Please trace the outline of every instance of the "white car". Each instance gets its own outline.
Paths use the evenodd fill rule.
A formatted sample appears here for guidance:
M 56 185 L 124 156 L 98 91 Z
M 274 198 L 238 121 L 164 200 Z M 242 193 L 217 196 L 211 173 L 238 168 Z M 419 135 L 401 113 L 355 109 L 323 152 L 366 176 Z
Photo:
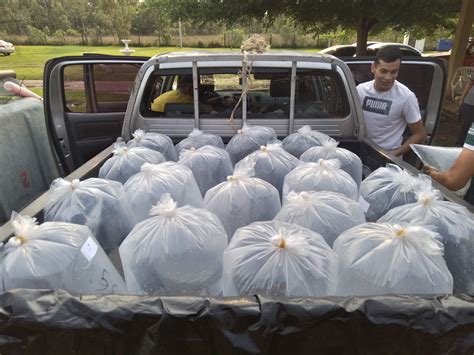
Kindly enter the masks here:
M 14 52 L 15 52 L 15 48 L 12 43 L 1 40 L 0 41 L 0 54 L 2 54 L 5 56 L 7 56 Z
M 411 46 L 403 44 L 398 43 L 376 42 L 367 42 L 367 56 L 374 56 L 381 47 L 388 46 L 394 46 L 398 47 L 401 51 L 403 56 L 422 56 L 421 52 Z M 337 45 L 329 47 L 320 51 L 319 53 L 324 54 L 331 54 L 337 57 L 344 57 L 355 56 L 357 45 L 357 43 L 354 43 L 350 45 Z

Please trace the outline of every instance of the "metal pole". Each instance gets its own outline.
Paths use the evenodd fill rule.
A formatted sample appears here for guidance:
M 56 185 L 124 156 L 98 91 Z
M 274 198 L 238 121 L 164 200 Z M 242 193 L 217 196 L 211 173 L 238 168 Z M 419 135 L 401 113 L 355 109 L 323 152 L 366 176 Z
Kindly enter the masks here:
M 292 65 L 291 73 L 290 92 L 290 97 L 289 126 L 289 130 L 288 134 L 289 134 L 293 133 L 294 129 L 294 113 L 295 103 L 296 81 L 297 79 L 296 74 L 297 62 L 293 60 Z
M 182 30 L 182 26 L 180 18 L 178 21 L 179 31 L 179 47 L 181 48 L 183 47 Z
M 200 129 L 199 114 L 199 89 L 198 91 L 199 85 L 199 80 L 197 66 L 197 62 L 193 60 L 192 65 L 193 87 L 193 92 L 194 112 L 195 124 L 195 128 Z

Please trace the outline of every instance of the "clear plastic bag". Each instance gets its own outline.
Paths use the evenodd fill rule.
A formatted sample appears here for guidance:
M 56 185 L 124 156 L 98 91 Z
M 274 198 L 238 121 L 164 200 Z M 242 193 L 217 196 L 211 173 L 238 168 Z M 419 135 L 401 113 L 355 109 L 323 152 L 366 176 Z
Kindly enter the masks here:
M 284 150 L 280 143 L 272 143 L 260 147 L 260 149 L 252 153 L 236 164 L 235 170 L 244 169 L 243 170 L 254 169 L 255 177 L 265 180 L 274 186 L 279 192 L 281 196 L 285 176 L 298 165 L 298 159 Z
M 249 171 L 240 171 L 227 178 L 228 181 L 223 182 L 208 191 L 204 197 L 205 208 L 217 215 L 223 224 L 228 236 L 229 241 L 237 229 L 256 221 L 267 221 L 273 219 L 281 208 L 280 197 L 276 188 L 267 182 L 259 178 L 251 177 L 253 172 Z
M 453 292 L 453 278 L 446 265 L 443 255 L 443 246 L 437 233 L 423 227 L 415 226 L 402 227 L 398 225 L 375 223 L 366 223 L 347 230 L 336 239 L 333 248 L 339 258 L 339 274 L 337 296 L 368 296 L 392 294 L 448 294 Z
M 184 149 L 189 149 L 193 148 L 197 149 L 207 145 L 209 145 L 224 149 L 225 147 L 222 139 L 220 136 L 209 133 L 206 133 L 200 130 L 195 128 L 188 136 L 188 137 L 180 141 L 175 147 L 179 158 L 180 156 L 180 152 Z
M 276 132 L 273 128 L 258 126 L 250 126 L 245 124 L 232 138 L 226 146 L 226 150 L 229 154 L 232 162 L 234 165 L 251 153 L 259 149 L 263 145 L 277 140 Z
M 308 162 L 316 162 L 320 159 L 328 160 L 333 159 L 337 159 L 341 164 L 341 169 L 347 172 L 357 184 L 359 188 L 362 180 L 362 163 L 360 158 L 352 152 L 346 149 L 338 147 L 339 142 L 333 141 L 324 141 L 321 146 L 316 147 L 312 147 L 307 150 L 300 156 L 300 160 Z
M 312 147 L 321 146 L 325 142 L 332 142 L 337 143 L 334 139 L 329 136 L 325 134 L 311 129 L 311 126 L 307 125 L 301 128 L 296 132 L 289 135 L 283 139 L 282 144 L 284 149 L 291 154 L 298 158 L 307 150 Z
M 124 187 L 126 195 L 130 203 L 135 224 L 148 218 L 150 210 L 160 199 L 163 194 L 169 193 L 179 206 L 190 205 L 199 208 L 203 207 L 203 199 L 198 186 L 191 170 L 186 166 L 173 162 L 165 162 L 157 165 L 147 164 L 143 165 L 140 173 L 136 174 L 128 180 Z
M 290 191 L 298 192 L 305 191 L 330 191 L 340 193 L 356 201 L 358 200 L 358 189 L 357 185 L 350 175 L 340 169 L 340 163 L 337 159 L 327 160 L 321 160 L 316 163 L 311 162 L 303 163 L 287 174 L 284 180 L 283 193 L 284 199 Z
M 47 222 L 37 226 L 35 218 L 19 215 L 13 212 L 11 221 L 15 234 L 0 250 L 0 292 L 6 291 L 17 288 L 42 289 L 53 289 L 60 288 L 76 295 L 86 294 L 90 295 L 105 294 L 127 294 L 125 283 L 105 253 L 91 233 L 88 227 L 64 222 Z
M 433 167 L 440 171 L 444 171 L 449 169 L 454 163 L 457 159 L 463 148 L 461 147 L 446 147 L 432 146 L 416 144 L 409 144 L 414 153 L 419 157 L 423 164 L 432 166 Z M 465 186 L 454 192 L 459 196 L 463 197 L 468 190 L 471 184 L 472 179 L 469 179 Z
M 322 297 L 334 295 L 337 279 L 337 270 L 338 262 L 335 254 L 320 235 L 308 229 L 299 226 L 277 221 L 256 222 L 237 231 L 224 253 L 224 296 L 251 296 L 257 294 L 264 295 L 275 298 L 300 297 Z
M 217 217 L 208 211 L 187 206 L 177 208 L 177 204 L 169 194 L 164 194 L 157 206 L 153 207 L 151 211 L 152 217 L 145 220 L 136 225 L 120 247 L 120 255 L 122 260 L 128 289 L 133 294 L 162 295 L 176 296 L 187 295 L 219 295 L 222 289 L 221 282 L 223 266 L 223 253 L 227 245 L 227 236 L 221 223 Z
M 124 184 L 133 175 L 139 172 L 141 167 L 144 163 L 158 164 L 165 161 L 165 157 L 159 152 L 146 148 L 142 147 L 128 148 L 117 143 L 113 152 L 115 154 L 105 162 L 99 171 L 98 177 L 100 178 L 118 181 Z
M 68 222 L 87 226 L 107 253 L 119 247 L 123 240 L 133 227 L 129 214 L 131 209 L 125 194 L 125 191 L 121 183 L 111 180 L 92 178 L 82 181 L 76 179 L 71 182 L 59 178 L 53 181 L 50 190 L 50 196 L 44 210 L 44 220 Z
M 388 211 L 392 208 L 407 204 L 416 202 L 416 192 L 423 188 L 427 185 L 431 185 L 431 180 L 425 176 L 416 177 L 394 164 L 387 164 L 386 167 L 379 168 L 371 173 L 362 183 L 360 189 L 361 198 L 369 204 L 366 214 L 367 221 L 372 222 L 376 221 Z
M 201 192 L 203 197 L 209 189 L 226 180 L 227 176 L 232 175 L 233 171 L 233 166 L 228 153 L 224 149 L 209 145 L 196 149 L 194 148 L 182 150 L 180 156 L 179 163 L 188 167 L 192 170 L 194 176 Z
M 163 134 L 154 132 L 146 132 L 138 128 L 133 134 L 134 138 L 127 142 L 127 147 L 131 148 L 134 147 L 143 147 L 151 149 L 160 152 L 164 156 L 166 160 L 171 161 L 177 161 L 178 159 L 177 153 L 171 138 Z
M 474 269 L 474 215 L 467 208 L 456 203 L 442 200 L 442 197 L 438 190 L 419 193 L 417 202 L 397 207 L 389 211 L 379 219 L 379 222 L 406 224 L 410 223 L 419 225 L 434 229 L 441 235 L 445 250 L 444 257 L 454 280 L 454 292 L 474 294 L 474 274 L 472 270 Z
M 275 220 L 295 224 L 309 229 L 320 234 L 331 247 L 338 236 L 343 232 L 357 225 L 365 223 L 365 217 L 364 212 L 357 202 L 339 193 L 333 192 L 328 192 L 304 191 L 299 193 L 291 192 L 288 195 L 280 211 L 275 218 Z

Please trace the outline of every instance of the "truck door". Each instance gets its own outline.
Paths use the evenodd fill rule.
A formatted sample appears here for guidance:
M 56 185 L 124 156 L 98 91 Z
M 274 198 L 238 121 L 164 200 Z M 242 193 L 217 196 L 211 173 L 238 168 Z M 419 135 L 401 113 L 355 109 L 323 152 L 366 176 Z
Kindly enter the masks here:
M 63 174 L 68 174 L 110 145 L 120 136 L 123 121 L 132 86 L 136 76 L 141 66 L 148 58 L 144 57 L 131 57 L 100 55 L 86 55 L 75 57 L 63 57 L 50 60 L 46 63 L 44 74 L 44 102 L 47 127 L 60 162 Z

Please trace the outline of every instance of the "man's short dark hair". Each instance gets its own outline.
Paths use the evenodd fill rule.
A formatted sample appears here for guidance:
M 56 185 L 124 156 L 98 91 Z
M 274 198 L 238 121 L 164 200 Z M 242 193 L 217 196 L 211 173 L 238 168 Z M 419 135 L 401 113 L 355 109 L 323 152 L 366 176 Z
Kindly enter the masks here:
M 374 63 L 378 64 L 381 60 L 384 62 L 389 63 L 394 62 L 399 59 L 401 60 L 402 54 L 401 50 L 397 46 L 389 45 L 390 46 L 385 46 L 379 49 L 375 56 L 375 58 Z

